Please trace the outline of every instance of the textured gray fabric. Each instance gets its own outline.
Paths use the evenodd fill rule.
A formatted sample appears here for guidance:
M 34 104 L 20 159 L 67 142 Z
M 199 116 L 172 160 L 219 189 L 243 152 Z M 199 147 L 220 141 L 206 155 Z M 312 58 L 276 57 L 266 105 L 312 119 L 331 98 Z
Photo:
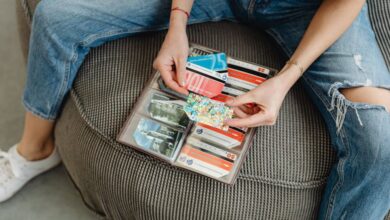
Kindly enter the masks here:
M 132 107 L 135 100 L 152 71 L 150 64 L 155 56 L 163 38 L 162 32 L 155 34 L 145 34 L 112 42 L 93 50 L 84 63 L 70 95 L 64 105 L 64 109 L 56 127 L 56 142 L 72 180 L 80 191 L 87 205 L 103 218 L 114 219 L 313 219 L 316 214 L 325 180 L 335 156 L 329 146 L 329 139 L 322 120 L 307 98 L 299 84 L 293 87 L 283 104 L 277 124 L 271 127 L 263 127 L 259 129 L 236 185 L 229 186 L 199 175 L 173 167 L 115 142 L 115 137 Z M 273 46 L 263 33 L 240 25 L 225 23 L 215 23 L 190 27 L 189 32 L 191 40 L 226 52 L 236 57 L 278 68 L 283 64 L 284 58 L 276 51 L 272 50 Z M 38 0 L 21 0 L 27 4 L 27 15 L 32 15 Z M 381 36 L 386 32 L 378 27 L 378 40 L 385 39 Z M 381 42 L 381 49 L 387 51 L 386 42 Z M 371 16 L 377 10 L 370 7 Z M 384 18 L 373 21 L 387 22 Z M 387 1 L 381 0 L 382 4 Z
M 371 21 L 372 26 L 376 34 L 377 40 L 387 64 L 390 70 L 390 0 L 370 0 L 369 5 L 369 13 Z
M 109 218 L 117 219 L 123 217 L 138 219 L 182 219 L 186 216 L 197 219 L 313 219 L 316 214 L 325 181 L 335 157 L 331 150 L 328 136 L 323 122 L 298 83 L 289 94 L 282 108 L 278 122 L 275 126 L 263 127 L 259 129 L 251 149 L 235 186 L 229 186 L 191 172 L 178 169 L 115 142 L 115 138 L 124 122 L 145 82 L 153 72 L 150 65 L 159 48 L 164 35 L 159 34 L 145 34 L 109 43 L 91 52 L 81 69 L 73 90 L 57 125 L 56 134 L 57 142 L 66 166 L 86 200 Z M 280 68 L 284 60 L 263 33 L 241 25 L 226 23 L 210 23 L 189 27 L 189 34 L 191 41 L 225 51 L 229 54 L 250 61 Z

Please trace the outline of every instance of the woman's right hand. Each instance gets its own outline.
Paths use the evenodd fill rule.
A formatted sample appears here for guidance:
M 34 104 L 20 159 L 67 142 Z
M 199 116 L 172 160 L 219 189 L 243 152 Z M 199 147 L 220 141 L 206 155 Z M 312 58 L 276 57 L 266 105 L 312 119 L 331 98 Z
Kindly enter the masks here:
M 161 48 L 155 60 L 154 59 L 153 67 L 159 71 L 166 85 L 172 89 L 178 92 L 186 95 L 188 94 L 188 90 L 184 88 L 185 84 L 186 76 L 186 67 L 187 57 L 189 53 L 189 47 L 188 38 L 186 33 L 185 26 L 179 25 L 171 25 L 166 36 Z

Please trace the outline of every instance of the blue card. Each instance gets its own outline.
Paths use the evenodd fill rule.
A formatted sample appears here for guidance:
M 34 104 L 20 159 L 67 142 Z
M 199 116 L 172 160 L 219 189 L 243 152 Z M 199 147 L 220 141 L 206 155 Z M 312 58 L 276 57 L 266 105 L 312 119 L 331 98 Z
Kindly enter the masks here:
M 227 61 L 226 54 L 224 53 L 215 53 L 217 54 L 213 54 L 198 56 L 188 57 L 187 62 L 200 66 L 204 68 L 219 72 L 226 72 L 227 70 Z

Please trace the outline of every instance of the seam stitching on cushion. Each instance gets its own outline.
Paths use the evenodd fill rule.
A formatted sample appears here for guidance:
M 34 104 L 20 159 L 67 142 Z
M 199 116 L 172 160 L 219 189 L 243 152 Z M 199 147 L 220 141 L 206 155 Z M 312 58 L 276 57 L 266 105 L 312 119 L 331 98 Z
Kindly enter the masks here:
M 67 176 L 70 180 L 73 185 L 76 189 L 80 196 L 84 204 L 90 212 L 94 215 L 99 219 L 103 220 L 107 219 L 107 217 L 103 215 L 106 213 L 100 213 L 95 210 L 85 199 L 85 198 L 80 189 L 74 181 L 70 174 L 68 170 L 65 169 L 65 172 Z M 56 146 L 57 148 L 57 145 Z
M 26 19 L 29 27 L 31 28 L 32 19 L 32 15 L 31 8 L 30 9 L 28 2 L 27 4 L 27 0 L 20 0 L 20 4 L 24 12 L 25 16 Z

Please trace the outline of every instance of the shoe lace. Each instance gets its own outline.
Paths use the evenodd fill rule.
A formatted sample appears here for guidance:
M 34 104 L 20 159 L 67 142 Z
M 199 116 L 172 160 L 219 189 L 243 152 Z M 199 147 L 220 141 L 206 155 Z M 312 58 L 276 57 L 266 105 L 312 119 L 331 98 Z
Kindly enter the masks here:
M 11 164 L 9 158 L 10 158 L 9 153 L 1 151 L 0 152 L 0 186 L 4 185 L 6 183 L 15 176 L 12 170 Z

